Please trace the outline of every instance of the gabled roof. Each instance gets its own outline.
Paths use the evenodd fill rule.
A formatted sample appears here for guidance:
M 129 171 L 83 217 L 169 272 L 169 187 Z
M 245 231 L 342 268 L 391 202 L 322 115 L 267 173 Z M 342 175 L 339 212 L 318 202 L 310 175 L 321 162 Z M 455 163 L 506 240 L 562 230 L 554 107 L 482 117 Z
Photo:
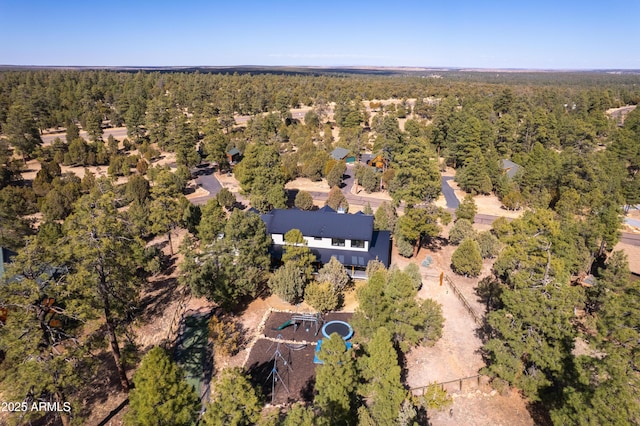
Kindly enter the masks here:
M 347 157 L 350 151 L 348 149 L 342 148 L 338 148 L 334 149 L 330 154 L 333 159 L 337 160 L 341 160 Z
M 284 234 L 292 229 L 299 229 L 304 236 L 310 237 L 333 238 L 363 240 L 372 241 L 374 216 L 338 213 L 329 208 L 324 208 L 316 211 L 305 211 L 294 209 L 274 209 L 270 213 L 261 215 L 262 220 L 266 223 L 268 234 Z
M 236 148 L 232 148 L 231 150 L 227 151 L 227 155 L 232 156 L 241 154 L 240 153 L 240 151 Z
M 503 159 L 501 162 L 502 169 L 504 170 L 506 174 L 509 178 L 513 178 L 521 168 L 521 166 L 507 159 Z

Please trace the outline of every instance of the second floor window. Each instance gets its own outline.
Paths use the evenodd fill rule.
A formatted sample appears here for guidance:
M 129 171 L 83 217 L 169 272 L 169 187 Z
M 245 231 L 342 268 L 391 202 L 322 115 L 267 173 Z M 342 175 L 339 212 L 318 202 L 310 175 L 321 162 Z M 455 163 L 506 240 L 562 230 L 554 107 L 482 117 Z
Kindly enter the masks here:
M 351 240 L 351 242 L 350 246 L 353 248 L 363 248 L 365 247 L 365 243 L 364 240 Z
M 345 240 L 343 239 L 332 238 L 332 246 L 336 246 L 343 247 L 345 246 Z

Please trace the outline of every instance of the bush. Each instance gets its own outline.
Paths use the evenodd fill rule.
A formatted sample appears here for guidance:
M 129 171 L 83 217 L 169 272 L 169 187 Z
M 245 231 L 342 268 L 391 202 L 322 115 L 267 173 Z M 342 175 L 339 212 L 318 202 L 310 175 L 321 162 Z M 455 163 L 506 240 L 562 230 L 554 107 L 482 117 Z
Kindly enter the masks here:
M 238 353 L 243 342 L 242 335 L 242 326 L 231 319 L 226 318 L 215 315 L 210 320 L 208 325 L 209 335 L 212 338 L 215 349 L 224 355 L 232 356 Z
M 314 205 L 312 196 L 306 191 L 299 191 L 296 196 L 294 203 L 297 208 L 301 210 L 305 210 L 307 211 L 312 209 Z
M 497 238 L 492 233 L 487 231 L 488 232 L 482 232 L 477 235 L 476 240 L 479 244 L 481 255 L 483 259 L 492 258 L 496 257 L 499 253 L 501 244 Z
M 305 274 L 299 267 L 292 262 L 289 262 L 280 267 L 271 277 L 268 282 L 268 285 L 274 295 L 275 294 L 285 301 L 293 304 L 299 302 L 302 297 L 306 283 Z
M 451 266 L 454 272 L 460 275 L 476 277 L 479 275 L 482 268 L 482 259 L 478 243 L 474 240 L 466 238 L 454 252 L 451 259 Z
M 339 293 L 345 290 L 349 285 L 351 281 L 349 276 L 346 271 L 344 265 L 337 260 L 333 255 L 329 261 L 318 271 L 317 281 L 322 282 L 328 282 L 332 285 L 334 292 Z
M 422 286 L 422 278 L 419 266 L 414 263 L 410 263 L 404 268 L 404 273 L 408 275 L 411 279 L 414 284 L 415 289 L 419 291 Z
M 311 282 L 306 288 L 304 292 L 304 298 L 305 302 L 318 311 L 325 312 L 336 310 L 339 306 L 340 300 L 338 293 L 334 290 L 333 286 L 330 282 L 324 281 L 326 282 Z
M 402 237 L 398 235 L 397 235 L 395 239 L 399 254 L 403 256 L 404 257 L 409 258 L 413 256 L 413 254 L 414 248 L 412 244 Z
M 460 244 L 463 240 L 468 239 L 472 239 L 476 237 L 476 233 L 470 221 L 466 219 L 458 219 L 454 224 L 451 229 L 449 235 L 449 243 L 456 245 Z

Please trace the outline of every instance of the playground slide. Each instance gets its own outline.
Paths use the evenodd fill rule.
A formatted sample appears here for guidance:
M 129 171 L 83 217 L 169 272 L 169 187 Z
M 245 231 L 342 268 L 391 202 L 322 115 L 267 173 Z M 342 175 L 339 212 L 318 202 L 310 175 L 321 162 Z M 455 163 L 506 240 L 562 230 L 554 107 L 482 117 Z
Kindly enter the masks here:
M 287 327 L 291 325 L 295 324 L 295 322 L 291 320 L 289 320 L 287 321 L 278 327 L 273 330 L 282 330 Z

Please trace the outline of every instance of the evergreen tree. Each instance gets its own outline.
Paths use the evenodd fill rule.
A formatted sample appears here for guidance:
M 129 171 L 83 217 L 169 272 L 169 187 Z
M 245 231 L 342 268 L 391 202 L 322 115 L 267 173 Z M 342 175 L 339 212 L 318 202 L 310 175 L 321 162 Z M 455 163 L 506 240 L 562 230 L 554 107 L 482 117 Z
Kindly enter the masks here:
M 210 401 L 202 418 L 203 424 L 209 426 L 227 425 L 234 426 L 240 426 L 256 424 L 259 421 L 262 407 L 260 394 L 251 384 L 246 374 L 238 368 L 232 368 L 223 370 L 220 376 L 215 381 L 212 386 Z
M 222 188 L 218 194 L 216 195 L 216 199 L 220 205 L 224 207 L 227 211 L 231 211 L 236 202 L 236 199 L 232 192 L 226 188 Z
M 449 234 L 449 241 L 451 244 L 458 245 L 465 239 L 475 239 L 476 233 L 471 222 L 466 219 L 458 219 L 451 228 Z
M 466 238 L 454 252 L 451 258 L 451 267 L 454 272 L 461 275 L 475 277 L 480 274 L 482 267 L 482 258 L 479 245 L 473 238 Z
M 441 209 L 431 203 L 423 208 L 419 208 L 410 206 L 405 209 L 405 215 L 399 218 L 396 231 L 400 236 L 413 245 L 414 249 L 413 255 L 415 256 L 427 238 L 433 238 L 439 235 L 441 229 L 438 223 L 438 219 L 442 219 L 447 220 L 448 215 Z
M 340 187 L 343 181 L 343 176 L 346 170 L 346 163 L 340 161 L 335 163 L 335 164 L 331 169 L 327 176 L 327 182 L 330 188 Z
M 67 238 L 70 273 L 67 278 L 71 292 L 81 295 L 78 300 L 83 302 L 75 308 L 85 316 L 96 315 L 102 316 L 106 324 L 106 331 L 122 387 L 126 391 L 130 388 L 117 337 L 117 326 L 121 317 L 134 308 L 139 280 L 138 270 L 142 264 L 140 257 L 143 252 L 143 243 L 130 232 L 117 208 L 116 197 L 109 185 L 103 180 L 99 180 L 94 190 L 88 195 L 82 197 L 76 204 L 74 213 L 66 219 L 64 226 Z
M 401 369 L 398 363 L 398 356 L 392 342 L 392 335 L 386 328 L 382 327 L 377 330 L 366 347 L 367 354 L 358 363 L 361 377 L 365 382 L 360 392 L 370 402 L 368 406 L 372 419 L 379 425 L 395 425 L 402 403 L 407 397 L 407 393 L 402 384 L 401 377 Z
M 57 238 L 50 242 L 45 238 L 30 237 L 25 247 L 20 249 L 0 280 L 0 304 L 6 316 L 0 322 L 0 388 L 5 398 L 15 401 L 27 401 L 35 396 L 40 401 L 59 404 L 72 403 L 73 413 L 63 412 L 55 413 L 56 420 L 68 426 L 73 418 L 80 419 L 76 396 L 84 381 L 89 379 L 92 369 L 91 361 L 84 348 L 78 341 L 77 317 L 74 311 L 63 308 L 64 304 L 71 305 L 77 302 L 65 282 Z M 33 421 L 47 414 L 36 410 L 27 410 L 19 415 L 22 421 Z M 41 228 L 51 228 L 46 223 Z
M 461 219 L 465 219 L 472 223 L 474 222 L 475 215 L 477 214 L 477 207 L 473 198 L 469 193 L 465 197 L 458 207 L 455 212 L 456 220 Z
M 370 339 L 378 328 L 385 327 L 392 333 L 394 342 L 404 352 L 408 351 L 410 347 L 423 342 L 432 343 L 438 340 L 442 333 L 443 320 L 440 305 L 430 299 L 416 300 L 417 289 L 415 283 L 411 277 L 404 272 L 396 269 L 392 271 L 378 270 L 372 274 L 366 284 L 357 290 L 357 296 L 359 305 L 352 319 L 352 324 L 358 335 L 365 339 Z
M 318 311 L 322 313 L 336 310 L 338 308 L 340 300 L 338 294 L 330 282 L 322 281 L 324 282 L 315 281 L 308 284 L 304 289 L 304 298 L 305 302 Z
M 286 200 L 284 189 L 285 180 L 278 151 L 273 148 L 275 147 L 259 144 L 251 144 L 247 149 L 241 162 L 236 166 L 235 171 L 236 176 L 244 192 L 251 195 L 251 203 L 254 207 L 262 212 L 266 212 L 274 208 L 284 208 Z
M 346 425 L 355 424 L 354 407 L 354 391 L 356 386 L 357 376 L 351 349 L 347 350 L 344 340 L 337 333 L 333 333 L 329 339 L 324 339 L 318 356 L 323 363 L 316 369 L 316 377 L 314 406 L 320 410 L 320 416 L 331 424 L 342 424 Z
M 286 263 L 275 271 L 268 281 L 268 285 L 274 295 L 275 294 L 285 301 L 292 304 L 298 303 L 302 299 L 307 282 L 304 272 L 293 262 Z
M 296 403 L 290 408 L 284 421 L 281 426 L 317 426 L 315 415 L 313 411 L 310 407 L 306 407 L 300 403 Z
M 192 425 L 197 418 L 200 407 L 200 401 L 193 387 L 185 382 L 183 370 L 173 362 L 167 352 L 160 347 L 154 347 L 143 357 L 142 361 L 133 378 L 134 387 L 129 396 L 129 411 L 125 418 L 125 425 L 156 425 L 160 424 L 183 425 Z
M 374 217 L 374 228 L 377 230 L 386 230 L 394 232 L 397 219 L 397 215 L 394 207 L 387 201 L 383 201 L 381 205 L 377 208 Z
M 564 261 L 569 254 L 562 245 L 563 233 L 552 212 L 544 209 L 533 213 L 527 212 L 523 217 L 510 223 L 494 224 L 494 228 L 505 245 L 494 265 L 494 274 L 501 283 L 498 305 L 501 307 L 487 316 L 492 336 L 483 348 L 488 365 L 485 371 L 491 376 L 500 378 L 520 388 L 532 400 L 557 397 L 553 390 L 561 388 L 574 358 L 572 353 L 576 332 L 573 324 L 575 306 L 579 304 L 579 289 L 568 285 L 569 277 Z
M 326 282 L 330 283 L 335 292 L 339 293 L 345 290 L 350 283 L 350 278 L 346 271 L 344 266 L 333 255 L 328 263 L 323 265 L 321 269 L 318 271 L 317 280 L 320 282 Z
M 312 196 L 306 191 L 300 190 L 297 194 L 295 198 L 294 204 L 298 209 L 307 211 L 312 209 L 314 205 Z
M 328 199 L 326 200 L 325 204 L 335 210 L 344 209 L 346 213 L 349 207 L 348 202 L 346 198 L 338 186 L 333 186 L 328 195 Z
M 292 264 L 302 273 L 306 281 L 308 281 L 312 278 L 313 268 L 313 264 L 316 259 L 314 255 L 307 246 L 307 243 L 302 234 L 298 229 L 292 229 L 284 235 L 285 246 L 282 257 L 282 261 L 286 264 Z
M 7 137 L 10 144 L 15 147 L 18 153 L 22 155 L 25 161 L 29 158 L 36 148 L 43 144 L 36 124 L 32 115 L 24 104 L 19 102 L 14 102 L 10 107 L 7 114 L 6 122 L 3 126 L 3 132 Z

